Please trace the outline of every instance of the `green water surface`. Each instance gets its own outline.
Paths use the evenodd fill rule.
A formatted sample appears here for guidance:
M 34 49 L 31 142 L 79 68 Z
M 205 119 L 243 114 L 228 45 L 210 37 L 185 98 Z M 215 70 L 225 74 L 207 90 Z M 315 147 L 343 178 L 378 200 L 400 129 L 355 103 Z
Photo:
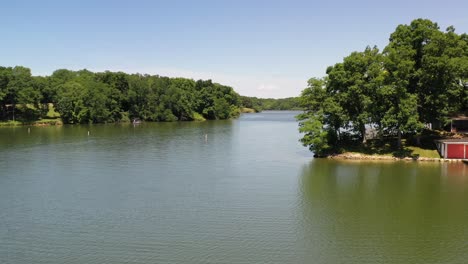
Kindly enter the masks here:
M 468 263 L 468 164 L 397 162 L 349 162 L 329 160 L 313 160 L 310 152 L 299 144 L 295 112 L 266 112 L 255 114 L 247 114 L 236 120 L 224 121 L 170 123 L 146 123 L 139 125 L 103 125 L 30 128 L 0 128 L 0 263 L 14 264 L 35 263 L 315 263 Z

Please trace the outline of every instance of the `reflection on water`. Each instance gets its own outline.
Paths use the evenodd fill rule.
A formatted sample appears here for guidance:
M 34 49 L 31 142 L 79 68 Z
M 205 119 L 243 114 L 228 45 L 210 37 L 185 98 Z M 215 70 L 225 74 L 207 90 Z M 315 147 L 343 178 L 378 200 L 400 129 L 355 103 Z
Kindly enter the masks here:
M 145 123 L 138 125 L 105 125 L 32 128 L 29 134 L 26 127 L 0 129 L 0 264 L 123 263 L 279 263 L 465 263 L 468 258 L 468 166 L 460 164 L 418 163 L 370 163 L 311 160 L 311 153 L 298 142 L 299 135 L 294 117 L 298 112 L 268 112 L 246 115 L 237 120 L 207 122 Z
M 145 123 L 134 127 L 130 125 L 102 125 L 32 128 L 29 134 L 26 127 L 0 129 L 0 263 L 14 264 L 45 263 L 49 264 L 74 263 L 275 263 L 296 263 L 295 226 L 291 212 L 295 211 L 297 176 L 301 165 L 310 159 L 310 154 L 299 145 L 294 111 L 245 116 L 237 120 L 205 122 Z
M 320 263 L 463 263 L 468 257 L 468 202 L 468 173 L 467 166 L 461 163 L 454 164 L 424 163 L 402 163 L 341 162 L 326 160 L 316 160 L 303 168 L 300 184 L 300 194 L 302 213 L 300 217 L 304 235 L 302 239 L 307 248 L 308 257 Z

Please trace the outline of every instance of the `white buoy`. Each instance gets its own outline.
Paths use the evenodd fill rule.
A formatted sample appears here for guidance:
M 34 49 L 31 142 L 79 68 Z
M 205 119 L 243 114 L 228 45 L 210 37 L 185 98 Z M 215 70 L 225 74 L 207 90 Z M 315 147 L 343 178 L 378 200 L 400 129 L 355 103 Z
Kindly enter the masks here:
M 205 135 L 205 143 L 207 143 L 208 139 L 208 135 L 206 133 Z
M 89 130 L 87 133 L 88 137 L 90 134 Z
M 30 128 L 28 126 L 28 133 L 30 133 Z

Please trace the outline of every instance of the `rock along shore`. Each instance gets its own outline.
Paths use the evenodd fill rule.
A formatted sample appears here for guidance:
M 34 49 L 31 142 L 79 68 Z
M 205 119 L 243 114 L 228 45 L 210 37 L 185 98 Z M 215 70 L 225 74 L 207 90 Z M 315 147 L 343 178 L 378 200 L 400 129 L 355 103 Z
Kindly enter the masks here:
M 464 160 L 462 159 L 450 159 L 438 158 L 416 157 L 403 157 L 403 158 L 386 155 L 369 155 L 357 153 L 342 153 L 344 154 L 331 155 L 327 158 L 334 159 L 359 160 L 380 161 L 412 161 L 435 162 L 461 162 Z

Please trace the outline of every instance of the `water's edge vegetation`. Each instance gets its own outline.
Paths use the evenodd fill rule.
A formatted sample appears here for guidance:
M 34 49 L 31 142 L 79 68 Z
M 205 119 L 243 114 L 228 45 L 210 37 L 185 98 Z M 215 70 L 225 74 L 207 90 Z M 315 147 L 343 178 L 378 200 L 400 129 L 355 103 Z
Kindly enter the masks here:
M 210 119 L 226 119 L 240 115 L 240 97 L 231 87 L 215 83 L 210 80 L 200 80 L 196 81 L 184 78 L 172 78 L 155 75 L 129 74 L 121 72 L 93 72 L 86 70 L 73 71 L 64 69 L 57 70 L 50 76 L 32 76 L 30 69 L 20 66 L 14 67 L 0 67 L 0 119 L 5 120 L 19 121 L 26 122 L 49 117 L 47 113 L 52 103 L 64 124 L 93 123 L 127 122 L 133 119 L 148 121 L 184 121 Z
M 450 26 L 444 31 L 440 30 L 438 24 L 426 19 L 416 19 L 408 25 L 399 25 L 390 36 L 388 45 L 381 51 L 376 47 L 367 47 L 363 52 L 354 52 L 335 65 L 328 67 L 324 78 L 313 78 L 309 80 L 307 88 L 302 92 L 300 99 L 305 112 L 298 116 L 301 132 L 305 134 L 300 141 L 318 156 L 329 156 L 353 152 L 368 155 L 390 155 L 396 157 L 412 157 L 427 156 L 431 157 L 436 155 L 434 140 L 448 135 L 442 131 L 453 116 L 466 115 L 468 111 L 468 34 L 456 34 L 454 27 Z
M 51 76 L 32 76 L 30 69 L 22 66 L 14 67 L 0 67 L 0 125 L 23 125 L 76 124 L 129 122 L 133 120 L 150 121 L 197 121 L 234 118 L 239 116 L 242 108 L 251 108 L 255 111 L 268 110 L 284 110 L 298 107 L 298 98 L 278 99 L 260 99 L 253 97 L 240 96 L 232 87 L 212 82 L 211 80 L 195 80 L 184 78 L 173 78 L 156 75 L 140 74 L 129 74 L 122 72 L 93 72 L 86 70 L 75 71 L 64 69 L 55 70 Z

